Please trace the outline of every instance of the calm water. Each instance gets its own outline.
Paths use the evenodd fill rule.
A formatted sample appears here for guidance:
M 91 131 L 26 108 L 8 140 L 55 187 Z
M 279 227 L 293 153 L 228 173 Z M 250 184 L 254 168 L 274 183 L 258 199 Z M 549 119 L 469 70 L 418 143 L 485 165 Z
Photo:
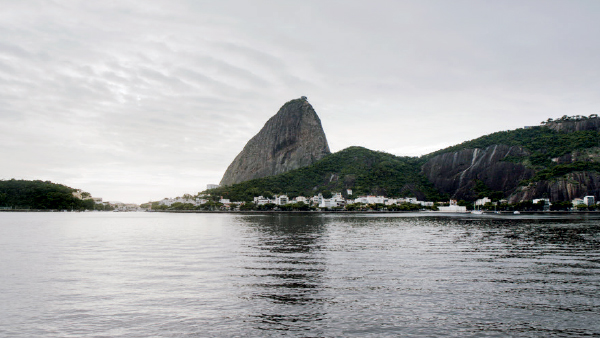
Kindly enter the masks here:
M 0 337 L 246 337 L 269 336 L 308 337 L 456 336 L 477 337 L 559 337 L 600 336 L 600 220 L 596 218 L 472 217 L 468 216 L 434 217 L 422 215 L 263 215 L 124 213 L 0 213 Z

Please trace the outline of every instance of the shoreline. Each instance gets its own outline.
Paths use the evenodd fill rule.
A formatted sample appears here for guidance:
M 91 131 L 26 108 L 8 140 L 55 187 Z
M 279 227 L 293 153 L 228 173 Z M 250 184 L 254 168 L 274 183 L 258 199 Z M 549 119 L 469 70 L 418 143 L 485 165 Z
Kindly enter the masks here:
M 195 210 L 166 210 L 162 211 L 146 211 L 149 212 L 180 213 L 221 213 L 244 214 L 260 214 L 289 213 L 294 214 L 298 213 L 309 214 L 317 214 L 321 213 L 336 214 L 401 214 L 418 213 L 430 215 L 442 214 L 445 215 L 471 215 L 471 212 L 450 212 L 428 211 L 328 211 L 324 210 L 320 211 L 217 211 Z M 600 214 L 600 211 L 520 211 L 520 215 L 527 214 L 550 214 L 548 215 L 557 214 Z M 484 212 L 483 215 L 513 215 L 518 216 L 519 214 L 515 215 L 513 211 L 506 211 L 502 212 Z
M 189 210 L 143 210 L 141 211 L 117 211 L 121 213 L 148 212 L 155 213 L 196 213 L 219 214 L 244 214 L 248 215 L 257 214 L 413 214 L 415 213 L 427 215 L 474 215 L 470 212 L 451 212 L 429 211 L 343 211 L 339 210 L 335 211 L 331 210 L 309 211 L 283 211 L 279 210 L 259 211 L 233 211 Z M 567 215 L 590 214 L 600 214 L 600 210 L 596 211 L 519 211 L 521 214 L 514 214 L 514 211 L 485 212 L 479 215 L 515 215 L 513 216 L 538 214 L 545 215 Z M 52 209 L 0 209 L 0 213 L 5 212 L 11 212 L 24 213 L 28 212 L 39 213 L 43 212 L 52 213 L 113 213 L 116 211 L 68 211 Z

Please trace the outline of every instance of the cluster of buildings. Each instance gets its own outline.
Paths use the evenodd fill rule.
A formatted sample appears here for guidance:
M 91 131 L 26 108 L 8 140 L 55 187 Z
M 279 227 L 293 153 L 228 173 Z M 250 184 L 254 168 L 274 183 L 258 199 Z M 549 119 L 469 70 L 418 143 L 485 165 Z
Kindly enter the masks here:
M 157 203 L 160 205 L 169 207 L 176 203 L 191 204 L 195 206 L 197 206 L 205 203 L 209 200 L 207 200 L 200 198 L 182 197 L 179 197 L 175 198 L 165 198 Z
M 572 201 L 573 206 L 575 207 L 579 205 L 585 205 L 589 207 L 590 206 L 596 205 L 595 196 L 585 196 L 585 197 L 581 199 L 577 198 L 573 200 Z
M 594 195 L 589 195 L 582 198 L 576 198 L 571 201 L 573 209 L 579 206 L 584 206 L 588 207 L 597 205 L 596 199 Z M 506 203 L 506 200 L 502 200 L 498 202 L 492 202 L 492 200 L 485 196 L 484 198 L 476 200 L 474 204 L 476 208 L 477 207 L 488 205 L 488 203 L 492 205 L 496 205 L 499 203 Z M 544 210 L 546 211 L 550 210 L 550 207 L 552 204 L 548 198 L 541 198 L 539 199 L 533 199 L 532 202 L 534 204 L 540 204 L 540 203 L 544 205 Z
M 278 195 L 271 197 L 258 196 L 253 198 L 254 204 L 258 206 L 269 204 L 280 206 L 303 203 L 309 206 L 324 209 L 336 209 L 343 208 L 348 205 L 357 204 L 378 204 L 388 206 L 394 205 L 409 204 L 418 205 L 422 207 L 433 207 L 435 202 L 425 201 L 420 201 L 416 198 L 412 197 L 404 198 L 390 198 L 383 196 L 362 196 L 354 198 L 344 198 L 342 193 L 337 192 L 332 194 L 331 198 L 325 198 L 321 193 L 311 197 L 299 196 L 290 199 L 287 195 Z M 210 195 L 199 195 L 197 196 L 185 195 L 183 197 L 171 198 L 166 198 L 158 202 L 159 205 L 169 207 L 176 203 L 187 204 L 197 207 L 205 204 L 209 202 Z M 456 200 L 452 200 L 437 206 L 438 212 L 464 213 L 468 212 L 466 206 L 459 206 Z M 572 203 L 574 207 L 581 205 L 591 206 L 596 205 L 595 196 L 586 196 L 580 199 L 574 199 Z M 245 202 L 236 202 L 221 197 L 218 202 L 223 205 L 223 209 L 238 209 Z M 121 211 L 129 211 L 140 210 L 140 206 L 133 204 L 112 203 L 108 202 L 114 208 Z M 499 202 L 493 202 L 488 196 L 475 201 L 475 205 L 476 209 L 488 205 L 495 205 Z M 533 200 L 534 205 L 543 201 L 545 210 L 549 210 L 551 203 L 547 198 Z M 346 196 L 352 196 L 352 190 L 347 188 Z M 220 187 L 212 184 L 207 187 L 208 189 Z M 498 203 L 506 203 L 506 200 L 502 200 Z
M 322 194 L 320 194 L 310 197 L 299 196 L 292 199 L 289 199 L 287 195 L 274 196 L 274 198 L 267 198 L 262 196 L 254 197 L 254 203 L 257 205 L 271 204 L 280 205 L 302 203 L 320 208 L 338 208 L 353 204 L 373 204 L 392 205 L 396 204 L 409 203 L 424 206 L 433 206 L 433 202 L 418 201 L 416 198 L 390 198 L 383 196 L 363 196 L 352 199 L 344 198 L 341 193 L 333 193 L 332 198 L 324 198 Z M 347 193 L 348 197 L 352 195 L 352 190 L 348 189 Z
M 90 193 L 84 192 L 78 189 L 72 193 L 74 197 L 83 200 L 93 200 L 95 204 L 99 204 L 103 205 L 105 209 L 111 209 L 114 211 L 140 211 L 144 210 L 137 204 L 117 202 L 105 201 L 99 197 L 93 197 Z M 105 208 L 109 206 L 111 208 Z
M 190 196 L 186 197 L 169 198 L 165 198 L 157 203 L 161 206 L 171 207 L 174 203 L 190 204 L 194 206 L 199 206 L 205 204 L 210 201 L 204 197 L 208 196 L 201 195 L 194 198 Z M 228 207 L 234 205 L 238 206 L 244 203 L 242 202 L 233 202 L 228 199 L 221 198 L 218 202 Z
M 320 193 L 311 197 L 298 196 L 294 198 L 290 198 L 286 195 L 278 195 L 271 197 L 258 196 L 253 198 L 254 204 L 258 206 L 262 205 L 271 204 L 278 206 L 301 203 L 323 209 L 338 208 L 342 208 L 348 205 L 361 203 L 362 204 L 380 204 L 388 206 L 390 205 L 408 203 L 418 205 L 425 207 L 430 207 L 435 204 L 432 202 L 420 201 L 413 197 L 405 198 L 390 198 L 383 196 L 363 196 L 352 199 L 344 198 L 341 193 L 333 193 L 332 198 L 326 198 Z M 170 207 L 175 203 L 190 204 L 194 206 L 199 206 L 208 202 L 207 196 L 201 195 L 194 197 L 187 195 L 188 196 L 173 198 L 166 198 L 158 202 L 159 205 Z M 219 201 L 225 208 L 238 207 L 244 202 L 235 202 L 222 198 Z M 352 190 L 348 188 L 347 192 L 348 196 L 352 196 Z

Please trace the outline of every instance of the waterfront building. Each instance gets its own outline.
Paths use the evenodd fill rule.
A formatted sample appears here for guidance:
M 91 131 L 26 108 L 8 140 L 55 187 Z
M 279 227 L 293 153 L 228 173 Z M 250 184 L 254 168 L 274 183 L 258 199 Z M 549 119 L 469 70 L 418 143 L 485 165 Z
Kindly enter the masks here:
M 337 201 L 336 201 L 332 198 L 330 199 L 322 199 L 321 203 L 319 204 L 319 208 L 334 208 L 339 206 Z
M 310 203 L 309 202 L 309 201 L 306 197 L 302 196 L 298 196 L 291 201 L 294 203 L 298 203 L 302 202 L 306 204 Z
M 448 206 L 439 206 L 438 209 L 439 212 L 461 213 L 466 213 L 467 211 L 466 206 L 460 206 L 458 205 L 456 200 L 450 200 Z
M 285 205 L 289 203 L 289 199 L 287 195 L 278 195 L 280 196 L 276 196 L 275 200 L 275 204 L 280 205 Z
M 588 206 L 592 206 L 596 204 L 595 201 L 595 196 L 589 195 L 590 196 L 585 196 L 583 199 L 583 203 L 587 205 Z
M 323 199 L 323 196 L 320 192 L 318 195 L 314 196 L 311 198 L 311 202 L 314 204 L 319 205 L 322 203 Z
M 475 202 L 475 206 L 483 206 L 487 203 L 491 203 L 492 201 L 488 197 L 484 197 L 484 198 L 476 200 Z
M 262 205 L 271 203 L 275 202 L 273 201 L 268 198 L 266 198 L 262 196 L 257 196 L 259 197 L 254 197 L 254 203 L 257 205 Z
M 175 203 L 191 204 L 195 206 L 199 205 L 199 204 L 198 200 L 191 199 L 187 198 L 178 197 L 174 199 L 170 198 L 164 198 L 163 200 L 159 201 L 159 205 L 164 205 L 169 207 L 173 205 Z

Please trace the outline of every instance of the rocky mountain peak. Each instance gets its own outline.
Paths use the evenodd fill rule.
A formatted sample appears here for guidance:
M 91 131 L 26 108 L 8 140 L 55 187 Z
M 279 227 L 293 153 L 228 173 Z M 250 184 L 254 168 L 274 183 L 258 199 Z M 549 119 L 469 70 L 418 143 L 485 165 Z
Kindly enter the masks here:
M 319 118 L 315 111 L 306 98 L 302 97 L 285 103 L 275 115 L 269 119 L 257 135 L 251 139 L 228 167 L 220 183 L 222 185 L 231 185 L 252 179 L 275 175 L 312 164 L 330 153 L 329 147 Z

